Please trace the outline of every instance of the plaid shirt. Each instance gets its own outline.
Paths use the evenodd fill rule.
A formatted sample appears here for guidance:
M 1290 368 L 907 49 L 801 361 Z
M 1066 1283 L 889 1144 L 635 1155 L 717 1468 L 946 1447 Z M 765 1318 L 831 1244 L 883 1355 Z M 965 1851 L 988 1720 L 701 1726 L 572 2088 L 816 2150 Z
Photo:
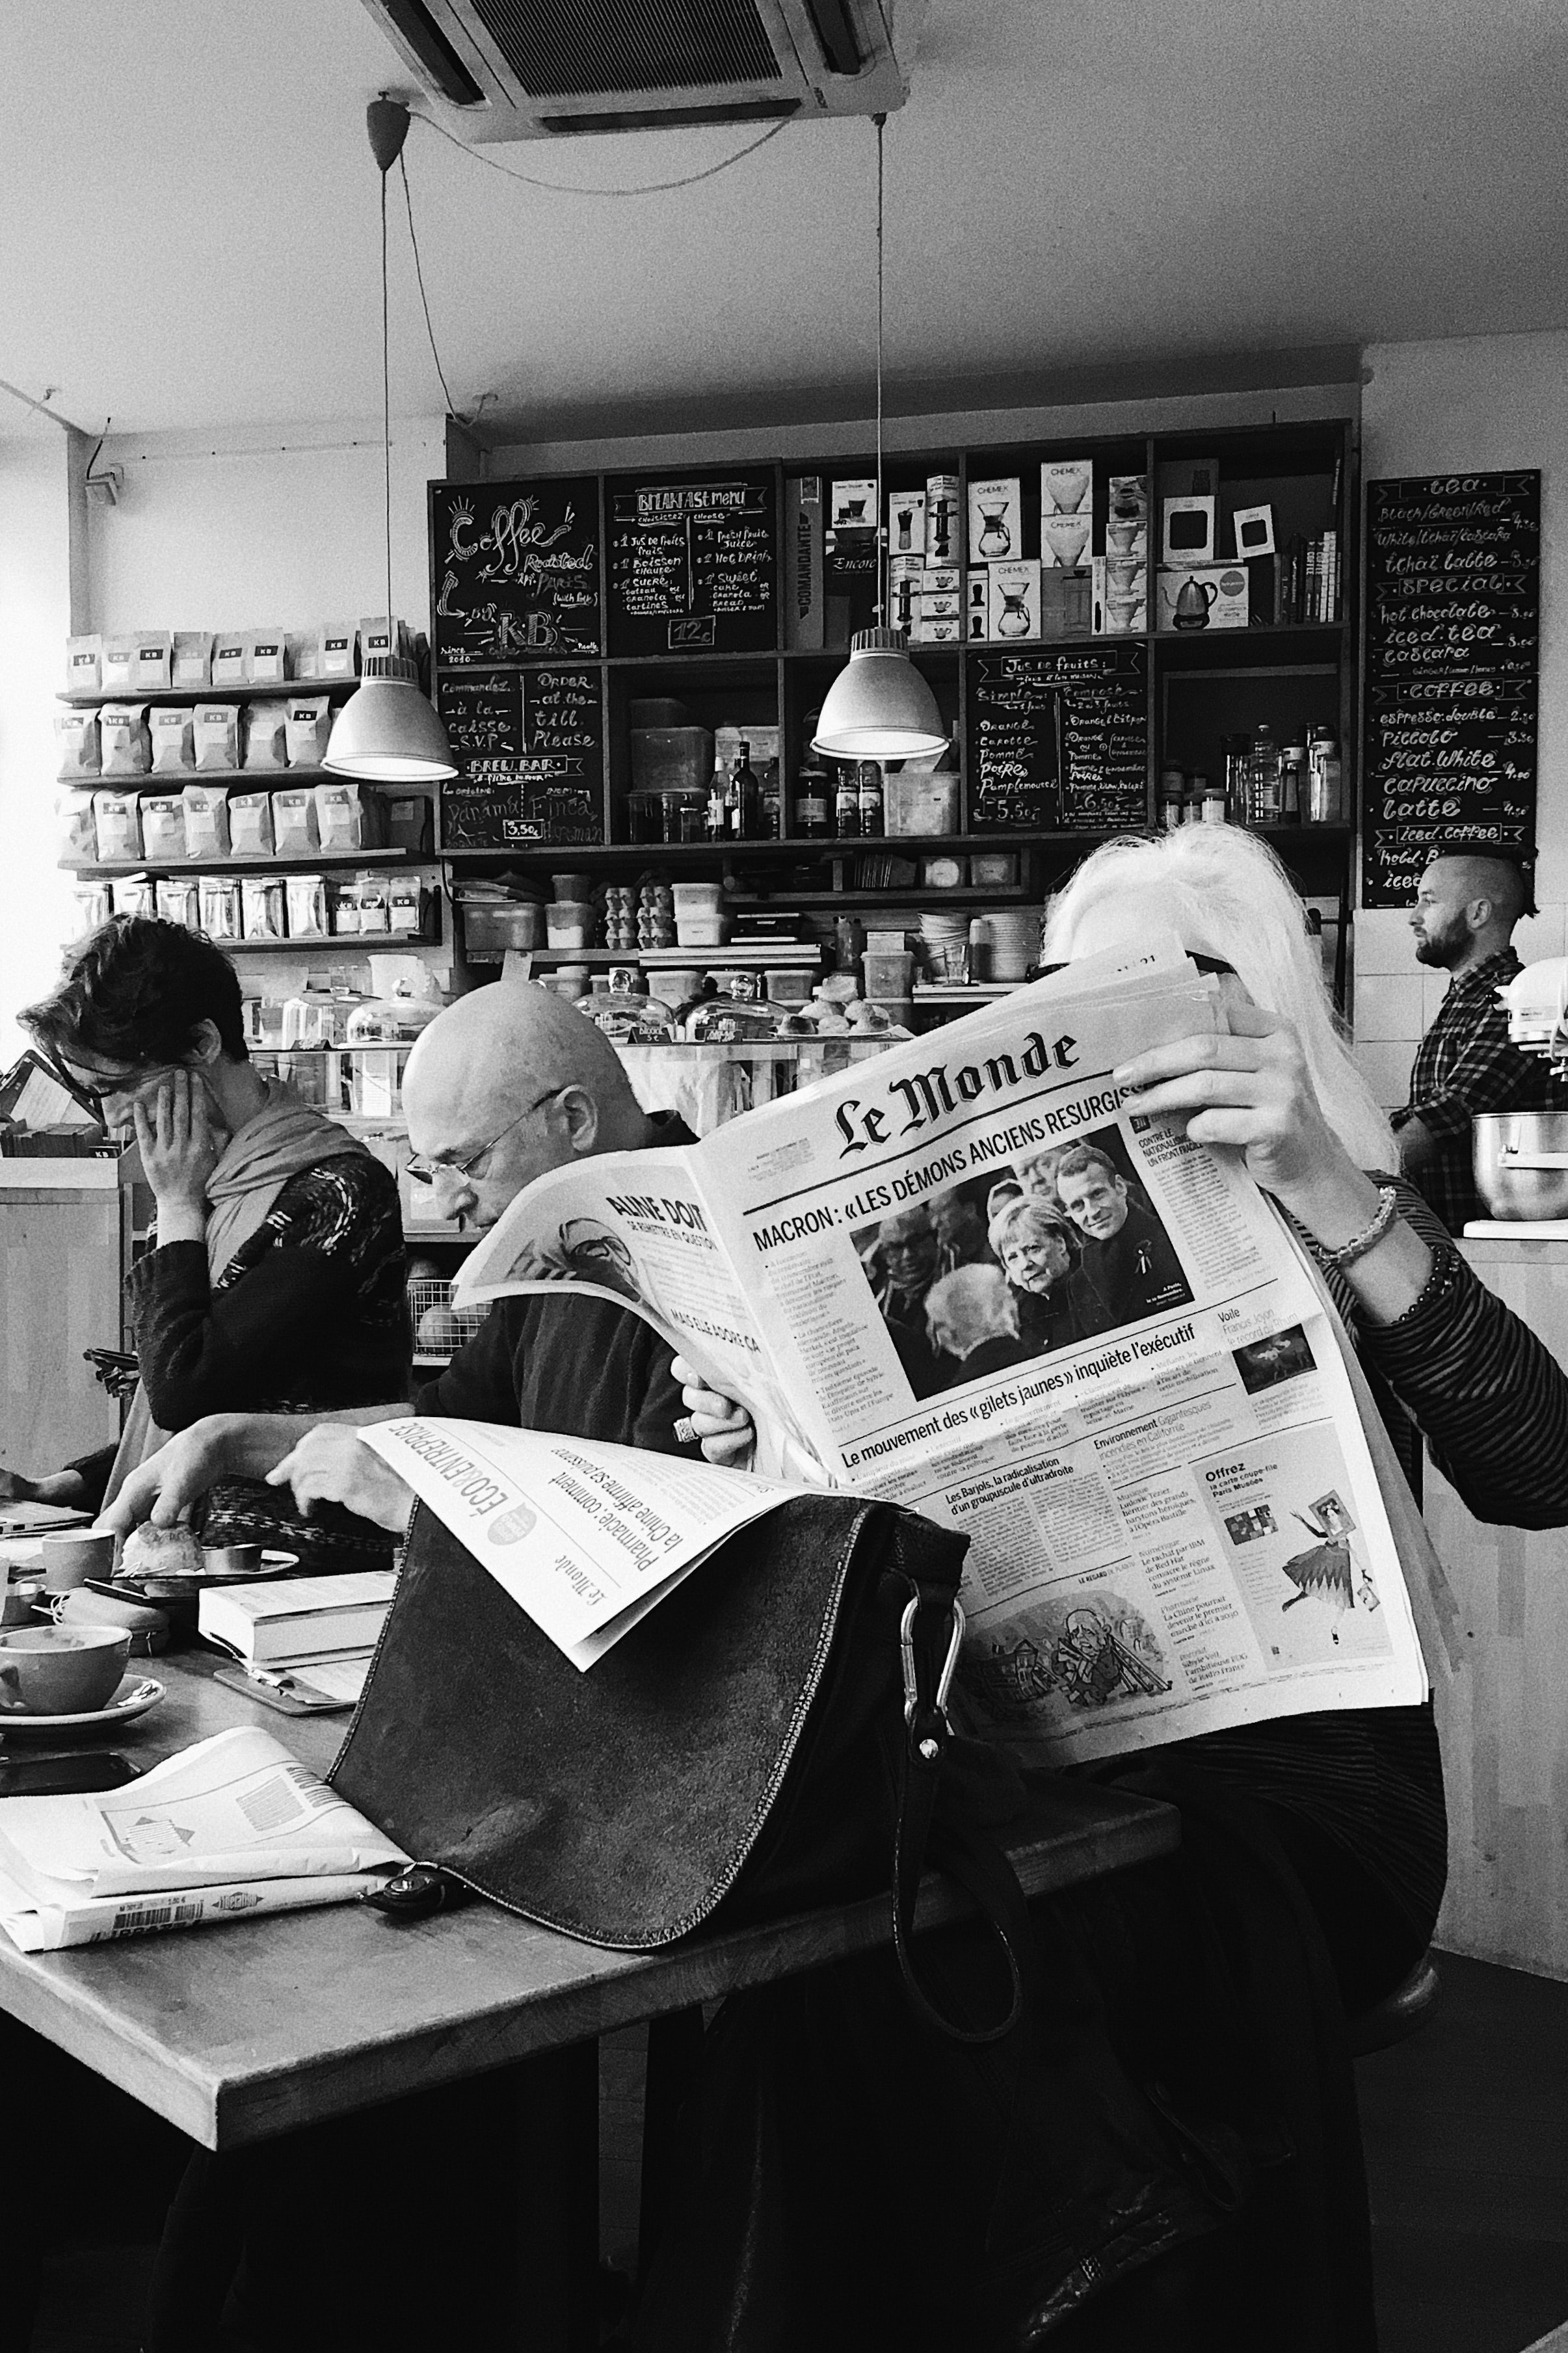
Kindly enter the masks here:
M 1474 1186 L 1471 1122 L 1479 1113 L 1554 1108 L 1546 1062 L 1524 1054 L 1509 1041 L 1507 1014 L 1495 993 L 1523 968 L 1510 946 L 1454 980 L 1419 1048 L 1414 1062 L 1408 1104 L 1392 1116 L 1396 1134 L 1411 1117 L 1417 1115 L 1437 1147 L 1430 1159 L 1405 1173 L 1451 1233 L 1461 1234 L 1466 1222 L 1489 1215 Z

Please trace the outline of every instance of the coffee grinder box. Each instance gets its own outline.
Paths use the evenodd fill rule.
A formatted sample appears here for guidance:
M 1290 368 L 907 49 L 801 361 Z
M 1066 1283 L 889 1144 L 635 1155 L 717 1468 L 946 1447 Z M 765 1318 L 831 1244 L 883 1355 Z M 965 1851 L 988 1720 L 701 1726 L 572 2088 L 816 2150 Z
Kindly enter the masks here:
M 785 479 L 784 615 L 786 648 L 819 651 L 824 642 L 824 522 L 822 478 L 816 475 Z
M 887 505 L 887 546 L 889 558 L 910 557 L 923 559 L 925 549 L 925 495 L 923 491 L 889 491 Z
M 1249 617 L 1248 576 L 1244 565 L 1229 564 L 1161 569 L 1156 573 L 1156 628 L 1160 632 L 1196 633 L 1207 630 L 1247 628 Z
M 913 639 L 919 621 L 925 569 L 922 557 L 910 555 L 895 555 L 889 560 L 889 622 L 891 627 L 902 629 Z
M 998 563 L 990 566 L 989 636 L 999 642 L 1039 638 L 1041 567 L 1037 560 L 1026 560 L 1012 563 Z
M 970 480 L 968 491 L 968 554 L 971 564 L 1018 561 L 1022 553 L 1021 486 L 1019 477 Z
M 963 560 L 958 525 L 960 486 L 958 475 L 940 474 L 928 478 L 925 493 L 925 555 L 928 564 L 942 566 L 955 565 Z

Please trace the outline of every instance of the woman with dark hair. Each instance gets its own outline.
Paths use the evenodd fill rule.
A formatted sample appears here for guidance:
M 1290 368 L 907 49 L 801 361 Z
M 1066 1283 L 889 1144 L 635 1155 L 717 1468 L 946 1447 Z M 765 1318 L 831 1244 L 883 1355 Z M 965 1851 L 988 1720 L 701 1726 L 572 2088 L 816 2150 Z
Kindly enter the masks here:
M 71 950 L 58 988 L 19 1017 L 64 1082 L 97 1105 L 107 1129 L 135 1143 L 156 1204 L 156 1240 L 128 1278 L 142 1381 L 118 1448 L 37 1482 L 10 1477 L 12 1493 L 98 1507 L 166 1437 L 206 1415 L 226 1410 L 315 1411 L 406 1397 L 409 1359 L 399 1201 L 392 1174 L 355 1139 L 249 1063 L 238 979 L 229 960 L 205 936 L 162 919 L 115 916 Z M 287 1514 L 279 1493 L 251 1481 L 223 1481 L 206 1497 L 201 1534 L 207 1545 L 257 1540 L 295 1550 L 310 1568 L 370 1565 L 384 1556 L 385 1537 L 342 1513 L 308 1520 Z

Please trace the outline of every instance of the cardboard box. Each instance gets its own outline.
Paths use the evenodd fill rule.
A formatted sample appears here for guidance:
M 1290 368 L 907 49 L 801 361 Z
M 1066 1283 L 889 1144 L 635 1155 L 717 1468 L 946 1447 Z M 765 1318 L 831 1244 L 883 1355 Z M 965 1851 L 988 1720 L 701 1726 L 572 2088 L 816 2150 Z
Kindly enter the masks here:
M 912 636 L 919 616 L 925 573 L 923 559 L 914 556 L 894 556 L 889 562 L 889 624 Z
M 1125 559 L 1095 558 L 1091 569 L 1094 634 L 1113 635 L 1140 634 L 1147 630 L 1147 576 L 1142 565 L 1137 565 L 1128 578 Z
M 1042 565 L 1040 575 L 1040 632 L 1046 639 L 1089 636 L 1091 629 L 1091 571 L 1087 565 L 1068 569 L 1052 565 Z
M 969 571 L 966 575 L 965 607 L 966 617 L 965 637 L 971 640 L 984 640 L 989 635 L 989 567 L 978 567 Z
M 925 554 L 925 492 L 890 491 L 887 498 L 887 543 L 889 558 L 910 556 L 922 561 Z
M 942 474 L 928 478 L 925 495 L 926 540 L 924 552 L 928 563 L 948 567 L 962 562 L 959 526 L 959 476 Z
M 836 532 L 842 531 L 874 533 L 877 518 L 877 483 L 875 478 L 866 479 L 837 480 L 832 482 L 828 527 Z
M 927 618 L 922 610 L 920 617 L 913 642 L 924 644 L 957 644 L 963 636 L 963 621 L 961 617 Z
M 1042 517 L 1040 559 L 1043 567 L 1070 569 L 1088 565 L 1091 557 L 1093 528 L 1092 514 L 1088 511 L 1076 514 L 1057 514 Z
M 1087 459 L 1043 461 L 1041 467 L 1041 520 L 1055 514 L 1081 514 L 1093 517 L 1093 460 Z
M 1215 565 L 1216 501 L 1213 495 L 1169 497 L 1162 501 L 1162 564 L 1167 566 L 1181 566 L 1190 569 Z
M 971 564 L 1018 561 L 1022 553 L 1021 488 L 1019 477 L 971 480 L 968 489 L 968 556 Z
M 820 650 L 824 641 L 824 524 L 822 477 L 811 476 L 785 480 L 784 594 L 784 645 L 793 649 Z
M 1248 577 L 1245 566 L 1233 563 L 1198 567 L 1161 568 L 1156 575 L 1156 630 L 1194 635 L 1205 630 L 1247 628 L 1249 619 Z M 1177 613 L 1178 600 L 1188 588 L 1194 594 L 1186 600 L 1194 609 L 1185 614 Z M 1198 598 L 1204 606 L 1201 614 L 1195 609 Z
M 990 568 L 988 632 L 991 638 L 1003 642 L 1037 638 L 1040 634 L 1040 600 L 1041 565 L 1037 560 L 993 565 Z

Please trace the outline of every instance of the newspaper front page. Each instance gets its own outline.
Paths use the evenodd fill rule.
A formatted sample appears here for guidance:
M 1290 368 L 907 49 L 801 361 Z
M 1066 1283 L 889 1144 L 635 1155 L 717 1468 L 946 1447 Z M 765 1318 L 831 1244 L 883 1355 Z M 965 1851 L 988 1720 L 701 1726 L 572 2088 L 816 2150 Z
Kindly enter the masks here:
M 546 1280 L 583 1280 L 648 1314 L 715 1387 L 742 1398 L 789 1461 L 961 1527 L 971 1538 L 963 1596 L 969 1625 L 960 1678 L 974 1724 L 1040 1760 L 1099 1757 L 1230 1725 L 1323 1708 L 1411 1704 L 1427 1686 L 1398 1559 L 1331 1314 L 1289 1233 L 1232 1153 L 1202 1146 L 1120 1097 L 1110 1073 L 1138 1050 L 1219 1024 L 1219 993 L 1168 939 L 1129 955 L 1086 960 L 824 1084 L 736 1120 L 692 1148 L 595 1158 L 536 1181 L 474 1253 L 458 1285 L 461 1303 Z

